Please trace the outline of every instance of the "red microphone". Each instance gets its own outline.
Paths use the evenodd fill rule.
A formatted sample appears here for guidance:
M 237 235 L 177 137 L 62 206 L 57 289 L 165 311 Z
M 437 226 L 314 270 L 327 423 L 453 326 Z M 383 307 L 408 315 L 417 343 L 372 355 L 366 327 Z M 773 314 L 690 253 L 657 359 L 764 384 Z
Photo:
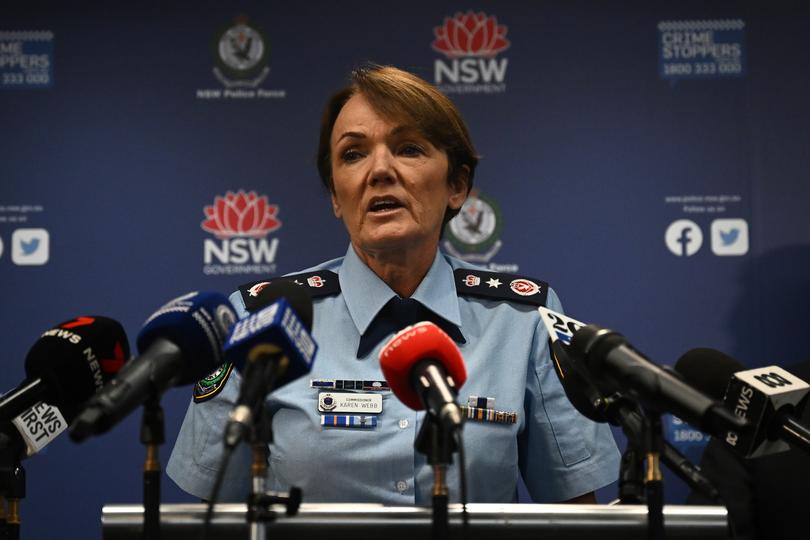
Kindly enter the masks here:
M 393 393 L 406 405 L 415 410 L 427 409 L 429 413 L 437 417 L 443 424 L 454 427 L 461 426 L 462 416 L 460 408 L 456 402 L 457 391 L 467 379 L 466 371 L 460 351 L 451 338 L 434 323 L 426 321 L 407 327 L 392 337 L 380 352 L 379 358 L 382 371 Z

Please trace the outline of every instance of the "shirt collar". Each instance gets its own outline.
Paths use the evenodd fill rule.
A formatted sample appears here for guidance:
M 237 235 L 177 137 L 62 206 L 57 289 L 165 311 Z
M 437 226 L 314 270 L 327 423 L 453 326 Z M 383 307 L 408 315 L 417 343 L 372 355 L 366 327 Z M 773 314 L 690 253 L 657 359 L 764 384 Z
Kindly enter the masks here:
M 380 310 L 396 293 L 367 266 L 359 258 L 350 244 L 338 275 L 342 293 L 352 319 L 361 335 L 365 332 Z M 452 268 L 437 248 L 436 256 L 428 272 L 411 298 L 417 301 L 441 317 L 459 327 L 462 325 Z

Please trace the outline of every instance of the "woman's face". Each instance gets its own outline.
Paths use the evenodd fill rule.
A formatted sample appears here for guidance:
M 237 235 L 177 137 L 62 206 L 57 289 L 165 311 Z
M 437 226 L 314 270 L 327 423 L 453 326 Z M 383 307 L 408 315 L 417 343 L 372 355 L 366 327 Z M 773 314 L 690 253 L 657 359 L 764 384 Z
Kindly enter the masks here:
M 466 181 L 448 182 L 448 159 L 445 151 L 435 147 L 412 126 L 394 123 L 380 116 L 362 95 L 358 94 L 349 99 L 337 117 L 331 135 L 331 160 L 333 179 L 332 203 L 335 215 L 343 220 L 354 247 L 366 252 L 377 252 L 385 250 L 419 248 L 432 250 L 437 245 L 446 208 L 460 208 L 466 198 Z

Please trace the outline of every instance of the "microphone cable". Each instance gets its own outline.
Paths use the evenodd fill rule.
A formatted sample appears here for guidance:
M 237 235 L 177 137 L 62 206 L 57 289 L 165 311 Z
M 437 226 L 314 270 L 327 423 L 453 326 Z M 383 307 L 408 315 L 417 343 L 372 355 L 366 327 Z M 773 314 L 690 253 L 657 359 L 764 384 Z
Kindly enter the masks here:
M 222 485 L 226 471 L 232 455 L 236 447 L 231 447 L 225 446 L 225 452 L 222 457 L 220 469 L 218 470 L 212 490 L 210 498 L 209 498 L 200 539 L 207 540 L 213 514 L 214 507 Z
M 468 519 L 467 504 L 467 491 L 466 468 L 465 455 L 464 450 L 463 439 L 460 429 L 455 431 L 455 435 L 459 457 L 459 479 L 460 499 L 462 507 L 462 540 L 467 537 L 468 527 L 469 523 Z

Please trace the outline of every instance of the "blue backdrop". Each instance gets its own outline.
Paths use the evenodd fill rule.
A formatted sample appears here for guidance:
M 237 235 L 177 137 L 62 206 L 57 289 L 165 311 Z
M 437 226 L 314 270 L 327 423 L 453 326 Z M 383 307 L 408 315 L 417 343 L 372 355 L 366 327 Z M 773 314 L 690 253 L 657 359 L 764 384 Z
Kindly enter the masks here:
M 572 317 L 617 329 L 657 362 L 672 364 L 689 348 L 707 345 L 730 353 L 749 366 L 802 360 L 801 335 L 808 318 L 810 283 L 810 189 L 805 166 L 810 148 L 810 59 L 807 40 L 810 11 L 805 3 L 686 1 L 662 5 L 645 2 L 411 2 L 399 4 L 351 0 L 340 2 L 248 2 L 101 4 L 4 6 L 0 27 L 0 267 L 2 391 L 24 378 L 23 360 L 30 345 L 51 325 L 79 314 L 103 314 L 121 320 L 133 340 L 145 318 L 166 300 L 193 289 L 231 291 L 241 283 L 271 274 L 291 272 L 343 254 L 348 239 L 318 181 L 314 159 L 321 105 L 357 65 L 369 61 L 404 67 L 441 86 L 463 110 L 482 160 L 476 175 L 476 196 L 460 219 L 484 215 L 479 231 L 459 226 L 447 233 L 448 249 L 491 267 L 528 274 L 552 283 Z M 139 414 L 107 434 L 76 447 L 65 435 L 27 462 L 29 493 L 22 506 L 26 537 L 47 537 L 62 531 L 81 538 L 98 535 L 101 504 L 140 501 L 143 448 L 138 442 Z M 217 198 L 242 191 L 275 206 L 275 227 L 238 223 L 239 206 L 230 215 L 230 235 L 216 235 L 201 228 Z M 168 441 L 161 455 L 166 460 L 192 391 L 184 387 L 164 395 Z M 696 460 L 705 439 L 676 422 L 669 422 L 668 436 Z M 667 477 L 669 501 L 683 501 L 685 487 Z M 190 500 L 165 478 L 164 501 Z M 602 501 L 615 498 L 615 485 L 599 494 Z

